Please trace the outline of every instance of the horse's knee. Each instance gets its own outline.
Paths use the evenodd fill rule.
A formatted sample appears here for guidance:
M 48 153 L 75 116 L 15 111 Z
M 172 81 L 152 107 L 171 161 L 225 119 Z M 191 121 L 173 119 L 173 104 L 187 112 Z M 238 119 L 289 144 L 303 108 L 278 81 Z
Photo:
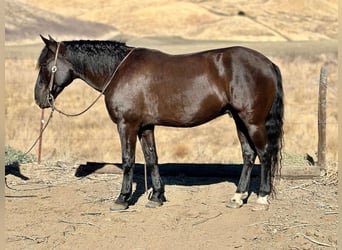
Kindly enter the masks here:
M 244 149 L 242 153 L 243 153 L 243 155 L 244 163 L 252 165 L 252 163 L 253 165 L 256 157 L 256 152 L 250 148 L 247 149 Z
M 134 166 L 134 158 L 130 157 L 123 157 L 122 161 L 122 165 L 123 173 L 126 174 L 132 171 Z
M 152 166 L 157 164 L 158 160 L 158 158 L 156 152 L 153 147 L 146 147 L 144 150 L 144 155 L 146 163 L 148 166 Z

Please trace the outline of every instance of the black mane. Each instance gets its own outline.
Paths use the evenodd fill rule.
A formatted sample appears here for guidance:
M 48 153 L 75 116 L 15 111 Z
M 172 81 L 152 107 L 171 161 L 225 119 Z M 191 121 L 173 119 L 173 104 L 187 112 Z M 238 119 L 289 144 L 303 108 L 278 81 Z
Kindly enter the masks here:
M 115 41 L 86 40 L 81 40 L 77 41 L 65 41 L 61 42 L 65 45 L 65 52 L 62 56 L 73 65 L 75 70 L 80 73 L 86 72 L 88 70 L 95 74 L 97 73 L 104 74 L 112 73 L 116 67 L 126 55 L 131 48 L 124 43 Z M 48 51 L 45 46 L 38 60 L 38 67 L 46 63 L 46 58 Z
M 72 41 L 64 42 L 66 49 L 66 57 L 73 65 L 78 72 L 83 72 L 88 69 L 94 73 L 110 73 L 114 71 L 117 65 L 118 65 L 128 52 L 129 47 L 124 43 L 113 41 L 94 41 L 83 40 L 79 41 Z

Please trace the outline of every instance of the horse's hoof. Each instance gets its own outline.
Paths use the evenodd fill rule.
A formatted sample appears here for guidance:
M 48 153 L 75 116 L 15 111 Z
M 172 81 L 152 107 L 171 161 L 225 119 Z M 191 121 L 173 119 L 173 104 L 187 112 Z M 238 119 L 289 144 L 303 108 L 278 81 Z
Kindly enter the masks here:
M 243 203 L 243 200 L 248 198 L 248 193 L 246 192 L 243 193 L 235 193 L 233 197 L 234 198 L 232 198 L 227 202 L 226 207 L 233 208 L 238 208 L 242 207 Z
M 149 200 L 147 204 L 145 206 L 148 208 L 155 208 L 159 207 L 163 205 L 163 202 L 159 201 L 155 201 Z
M 267 211 L 269 208 L 268 195 L 264 196 L 258 196 L 257 200 L 255 204 L 253 204 L 252 211 Z
M 258 196 L 256 203 L 259 204 L 267 205 L 269 204 L 268 197 L 270 196 L 266 195 L 264 196 Z
M 237 201 L 239 200 L 232 199 L 230 200 L 226 203 L 226 207 L 231 208 L 238 208 L 242 207 L 243 203 L 243 201 L 241 200 Z
M 127 209 L 128 208 L 128 204 L 127 202 L 121 203 L 116 203 L 115 201 L 114 205 L 109 209 L 112 211 L 122 211 Z
M 256 203 L 255 205 L 254 203 L 251 210 L 254 211 L 265 211 L 269 210 L 269 204 L 264 204 Z

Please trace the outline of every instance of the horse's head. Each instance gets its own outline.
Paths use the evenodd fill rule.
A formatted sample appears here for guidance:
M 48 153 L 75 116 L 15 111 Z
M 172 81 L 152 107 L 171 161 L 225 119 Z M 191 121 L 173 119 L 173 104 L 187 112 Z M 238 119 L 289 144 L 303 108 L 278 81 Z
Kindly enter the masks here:
M 71 83 L 75 77 L 73 69 L 71 64 L 64 58 L 65 52 L 65 46 L 62 42 L 58 43 L 51 37 L 48 39 L 42 36 L 41 37 L 45 45 L 42 51 L 38 60 L 38 65 L 39 72 L 36 83 L 35 88 L 35 100 L 38 106 L 42 108 L 46 108 L 51 107 L 53 101 L 65 87 Z

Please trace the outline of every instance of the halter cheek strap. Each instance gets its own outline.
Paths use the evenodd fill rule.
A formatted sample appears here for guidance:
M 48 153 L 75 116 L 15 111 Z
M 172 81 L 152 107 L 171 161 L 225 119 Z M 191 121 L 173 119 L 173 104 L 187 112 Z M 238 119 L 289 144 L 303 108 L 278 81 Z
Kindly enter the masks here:
M 48 100 L 50 104 L 50 98 L 53 103 L 53 97 L 51 93 L 53 86 L 55 74 L 57 71 L 57 62 L 59 51 L 60 46 L 60 42 L 57 42 L 57 47 L 54 60 L 54 64 L 51 69 L 51 76 L 49 84 L 49 91 Z M 54 105 L 49 104 L 52 106 Z

